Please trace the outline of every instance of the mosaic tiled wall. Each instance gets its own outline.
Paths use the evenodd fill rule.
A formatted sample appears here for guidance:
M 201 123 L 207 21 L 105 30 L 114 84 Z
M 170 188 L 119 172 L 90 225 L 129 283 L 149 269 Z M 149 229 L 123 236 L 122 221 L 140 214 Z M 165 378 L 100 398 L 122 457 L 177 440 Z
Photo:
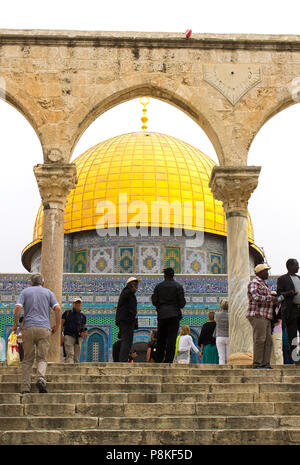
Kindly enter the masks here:
M 124 286 L 128 276 L 123 274 L 65 274 L 63 284 L 63 310 L 72 307 L 72 298 L 79 295 L 83 300 L 83 311 L 86 315 L 90 335 L 97 333 L 89 345 L 89 339 L 83 347 L 82 360 L 87 360 L 88 354 L 92 354 L 96 357 L 100 353 L 105 353 L 106 360 L 110 358 L 112 344 L 117 338 L 118 328 L 115 324 L 115 311 L 119 294 Z M 200 331 L 201 327 L 207 320 L 207 311 L 218 309 L 220 300 L 227 295 L 227 275 L 180 275 L 175 278 L 184 286 L 187 304 L 183 311 L 183 318 L 180 324 L 188 324 L 194 331 L 194 338 Z M 29 285 L 29 274 L 0 274 L 0 337 L 6 338 L 13 323 L 13 311 L 18 294 Z M 156 311 L 150 300 L 155 285 L 162 280 L 162 275 L 137 275 L 141 280 L 137 296 L 138 304 L 139 327 L 141 331 L 147 331 L 150 338 L 150 329 L 156 327 Z M 276 277 L 271 277 L 268 283 L 272 288 L 276 289 Z M 139 330 L 135 335 L 135 340 L 139 341 Z M 100 344 L 102 339 L 104 346 Z M 96 346 L 98 340 L 99 348 Z
M 79 233 L 65 235 L 64 248 L 64 272 L 95 273 L 126 273 L 131 274 L 142 273 L 146 274 L 153 273 L 160 273 L 165 266 L 172 266 L 177 273 L 197 274 L 216 273 L 226 273 L 226 238 L 205 234 L 203 243 L 200 248 L 187 245 L 185 237 L 174 236 L 168 237 L 161 236 L 153 237 L 146 236 L 133 238 L 129 236 L 120 237 L 116 236 L 100 237 L 92 230 Z M 32 271 L 38 271 L 40 266 L 40 249 L 32 257 Z

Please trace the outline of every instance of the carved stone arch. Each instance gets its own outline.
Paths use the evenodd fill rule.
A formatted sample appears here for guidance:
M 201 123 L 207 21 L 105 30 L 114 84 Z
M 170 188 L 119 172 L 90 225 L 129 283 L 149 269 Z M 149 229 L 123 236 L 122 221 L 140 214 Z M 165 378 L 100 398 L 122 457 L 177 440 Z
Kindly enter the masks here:
M 84 132 L 99 116 L 115 106 L 130 100 L 146 95 L 160 100 L 166 102 L 182 111 L 201 127 L 213 145 L 221 165 L 223 161 L 223 150 L 216 130 L 208 117 L 203 110 L 206 104 L 205 102 L 199 102 L 199 97 L 190 88 L 182 89 L 183 84 L 171 87 L 170 78 L 165 78 L 163 85 L 157 82 L 155 79 L 143 81 L 136 77 L 129 80 L 118 80 L 97 92 L 90 101 L 90 107 L 86 103 L 78 108 L 73 118 L 78 118 L 72 122 L 77 129 L 73 136 L 73 140 L 70 152 L 70 158 L 74 150 L 76 144 Z M 194 104 L 197 100 L 197 106 Z
M 283 111 L 289 107 L 299 103 L 300 101 L 300 95 L 293 98 L 293 94 L 289 93 L 281 99 L 266 112 L 262 114 L 257 123 L 252 133 L 251 138 L 249 141 L 249 149 L 258 133 L 267 122 L 275 116 Z M 299 79 L 299 92 L 300 90 L 300 77 Z
M 12 106 L 22 114 L 26 119 L 35 132 L 41 145 L 42 150 L 43 146 L 41 138 L 40 127 L 43 123 L 43 119 L 41 109 L 38 108 L 33 100 L 25 91 L 14 84 L 7 79 L 5 81 L 5 89 L 2 85 L 2 81 L 0 78 L 0 98 L 4 101 Z

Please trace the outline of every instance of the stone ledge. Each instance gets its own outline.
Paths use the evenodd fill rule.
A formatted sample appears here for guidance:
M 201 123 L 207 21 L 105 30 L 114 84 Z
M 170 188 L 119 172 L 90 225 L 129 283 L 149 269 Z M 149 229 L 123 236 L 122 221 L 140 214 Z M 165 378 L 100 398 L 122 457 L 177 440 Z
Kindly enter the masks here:
M 121 47 L 142 47 L 161 48 L 218 49 L 237 50 L 235 49 L 249 50 L 300 51 L 300 35 L 270 35 L 248 34 L 212 34 L 214 33 L 200 34 L 194 33 L 190 39 L 186 40 L 184 33 L 144 32 L 83 31 L 65 30 L 30 30 L 0 29 L 0 44 L 11 45 L 19 44 L 40 45 L 67 46 L 71 43 L 73 46 L 108 47 L 114 46 Z

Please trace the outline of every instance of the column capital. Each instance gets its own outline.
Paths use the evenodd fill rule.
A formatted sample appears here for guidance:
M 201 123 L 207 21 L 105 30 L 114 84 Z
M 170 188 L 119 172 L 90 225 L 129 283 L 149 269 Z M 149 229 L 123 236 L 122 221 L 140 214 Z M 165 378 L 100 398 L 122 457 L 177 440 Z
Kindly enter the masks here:
M 76 167 L 75 163 L 69 164 L 39 164 L 34 167 L 34 172 L 38 185 L 44 208 L 58 208 L 64 210 L 69 192 L 74 188 L 77 182 Z
M 262 167 L 250 166 L 215 166 L 212 171 L 209 185 L 215 199 L 222 201 L 227 218 L 234 214 L 247 217 L 247 213 L 248 201 L 252 193 L 256 188 L 258 184 L 258 178 Z

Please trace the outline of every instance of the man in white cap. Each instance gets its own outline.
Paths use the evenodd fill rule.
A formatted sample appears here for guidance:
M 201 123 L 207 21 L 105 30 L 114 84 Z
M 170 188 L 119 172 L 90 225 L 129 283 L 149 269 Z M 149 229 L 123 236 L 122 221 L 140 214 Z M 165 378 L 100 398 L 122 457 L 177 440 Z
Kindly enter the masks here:
M 86 316 L 81 312 L 82 300 L 80 297 L 74 297 L 73 300 L 73 309 L 64 312 L 62 316 L 62 342 L 64 346 L 66 354 L 66 363 L 72 364 L 79 363 L 80 356 L 83 338 L 88 336 L 86 325 Z
M 247 315 L 247 317 L 253 329 L 253 368 L 262 368 L 271 369 L 270 362 L 272 347 L 271 322 L 273 318 L 273 304 L 277 301 L 277 297 L 272 295 L 271 290 L 265 282 L 269 276 L 269 271 L 270 267 L 265 264 L 260 264 L 255 267 L 255 276 L 248 286 L 248 295 L 249 305 Z
M 131 277 L 127 280 L 125 288 L 121 292 L 118 302 L 116 313 L 116 325 L 119 327 L 121 340 L 121 345 L 120 349 L 119 362 L 128 362 L 133 340 L 133 333 L 137 326 L 137 304 L 136 293 L 138 289 L 138 285 L 140 280 L 134 277 Z

